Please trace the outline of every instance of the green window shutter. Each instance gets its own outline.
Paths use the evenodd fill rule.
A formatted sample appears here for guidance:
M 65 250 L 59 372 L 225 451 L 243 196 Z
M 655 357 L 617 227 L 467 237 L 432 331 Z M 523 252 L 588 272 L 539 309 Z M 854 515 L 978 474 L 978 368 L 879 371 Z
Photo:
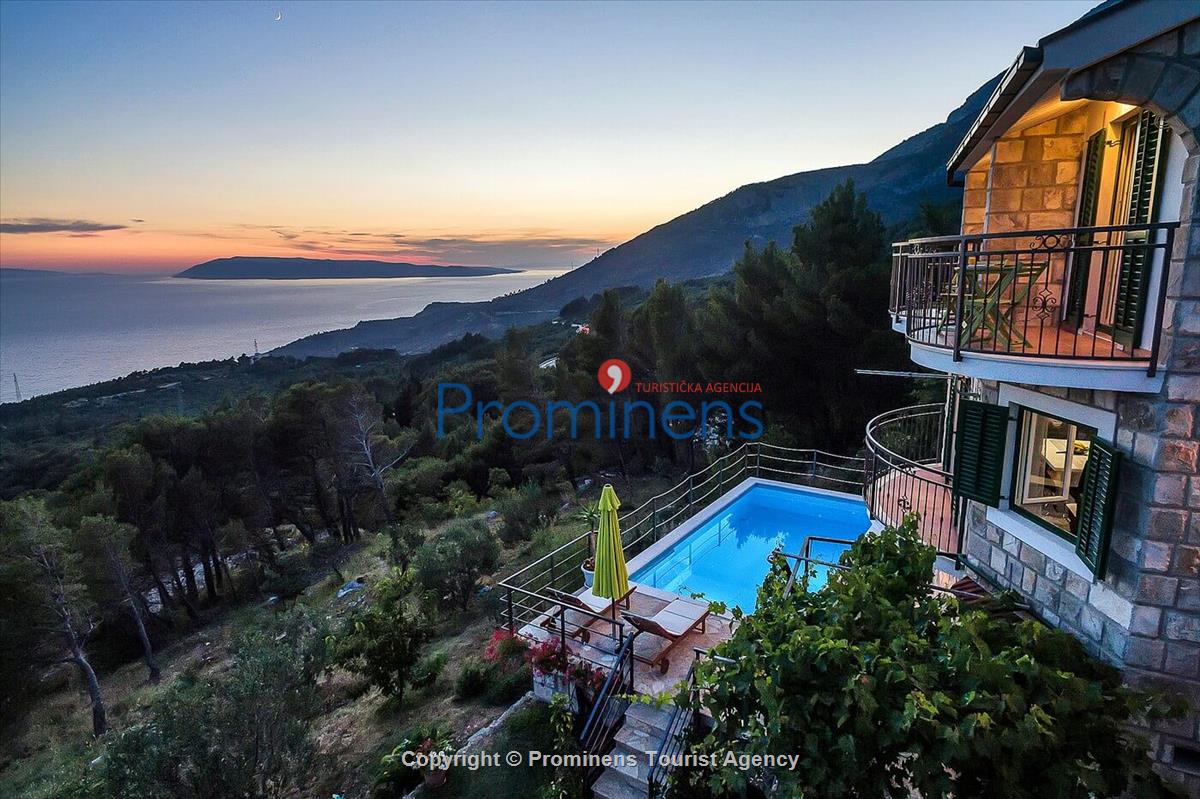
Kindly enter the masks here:
M 1095 226 L 1096 219 L 1100 181 L 1102 171 L 1105 146 L 1105 130 L 1101 129 L 1088 140 L 1084 163 L 1084 169 L 1080 189 L 1080 204 L 1077 224 L 1081 227 Z M 1092 236 L 1087 233 L 1085 243 L 1090 244 Z
M 1136 140 L 1132 156 L 1129 203 L 1127 208 L 1126 225 L 1145 225 L 1155 222 L 1157 200 L 1161 187 L 1160 172 L 1166 161 L 1165 153 L 1169 139 L 1165 122 L 1148 110 L 1143 110 L 1136 120 Z M 1149 241 L 1145 233 L 1127 233 L 1117 280 L 1113 324 L 1114 340 L 1125 346 L 1136 346 L 1146 302 L 1152 252 L 1152 248 L 1128 246 Z
M 1008 408 L 960 398 L 958 406 L 953 475 L 953 490 L 956 495 L 979 501 L 993 507 L 998 506 L 1008 425 Z
M 1081 479 L 1079 504 L 1076 526 L 1076 551 L 1080 558 L 1099 577 L 1103 576 L 1109 545 L 1116 495 L 1116 484 L 1121 454 L 1109 443 L 1098 439 L 1093 439 L 1088 460 Z
M 1080 188 L 1080 200 L 1077 224 L 1080 228 L 1095 226 L 1097 211 L 1100 182 L 1103 166 L 1106 130 L 1102 129 L 1089 138 L 1084 159 L 1083 172 Z M 1065 321 L 1076 326 L 1082 324 L 1087 290 L 1088 266 L 1091 256 L 1090 252 L 1074 253 L 1067 299 Z M 1093 245 L 1094 234 L 1084 233 L 1078 236 L 1077 243 L 1081 246 Z

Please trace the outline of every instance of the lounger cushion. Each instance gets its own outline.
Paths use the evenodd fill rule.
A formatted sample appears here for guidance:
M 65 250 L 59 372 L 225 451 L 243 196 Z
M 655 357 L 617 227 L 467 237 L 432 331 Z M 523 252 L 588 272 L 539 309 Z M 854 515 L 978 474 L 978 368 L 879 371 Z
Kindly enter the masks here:
M 709 606 L 705 603 L 694 600 L 681 598 L 673 601 L 653 616 L 652 620 L 669 632 L 676 636 L 682 636 L 698 623 L 709 611 Z

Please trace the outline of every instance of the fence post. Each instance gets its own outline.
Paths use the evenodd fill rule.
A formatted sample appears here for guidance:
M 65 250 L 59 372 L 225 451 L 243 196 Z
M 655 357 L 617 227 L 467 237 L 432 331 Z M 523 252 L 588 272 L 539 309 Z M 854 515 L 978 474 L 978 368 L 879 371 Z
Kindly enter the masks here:
M 761 442 L 754 442 L 756 459 L 755 468 L 755 475 L 757 478 L 761 478 Z
M 651 516 L 652 534 L 652 540 L 657 542 L 659 538 L 657 504 L 657 496 L 652 499 L 652 512 Z
M 515 621 L 513 597 L 511 586 L 507 590 L 507 604 L 508 628 L 510 635 L 515 635 Z

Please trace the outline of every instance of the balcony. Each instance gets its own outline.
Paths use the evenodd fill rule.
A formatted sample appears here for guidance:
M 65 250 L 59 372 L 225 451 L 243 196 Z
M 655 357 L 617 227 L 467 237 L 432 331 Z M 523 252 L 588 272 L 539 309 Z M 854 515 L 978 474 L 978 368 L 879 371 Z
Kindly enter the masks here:
M 889 308 L 895 329 L 908 337 L 913 361 L 932 369 L 986 379 L 1065 387 L 1154 392 L 1162 386 L 1157 363 L 1173 237 L 1179 223 L 1025 231 L 921 239 L 894 244 Z
M 867 456 L 864 483 L 864 497 L 871 517 L 887 525 L 898 525 L 909 512 L 918 514 L 918 527 L 922 540 L 943 555 L 954 558 L 961 552 L 960 528 L 957 522 L 958 506 L 952 492 L 952 477 L 947 468 L 950 444 L 946 429 L 946 408 L 940 404 L 927 404 L 885 412 L 868 422 L 866 433 Z

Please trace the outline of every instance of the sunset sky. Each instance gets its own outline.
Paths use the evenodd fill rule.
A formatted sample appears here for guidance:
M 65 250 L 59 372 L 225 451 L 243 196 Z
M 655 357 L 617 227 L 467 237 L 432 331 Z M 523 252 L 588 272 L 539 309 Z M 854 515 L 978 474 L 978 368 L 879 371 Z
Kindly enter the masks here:
M 1077 18 L 1094 3 L 620 4 L 12 3 L 0 3 L 0 265 L 17 267 L 165 271 L 228 255 L 297 255 L 451 263 L 567 267 L 744 184 L 820 167 L 861 162 L 938 121 L 1036 38 Z

